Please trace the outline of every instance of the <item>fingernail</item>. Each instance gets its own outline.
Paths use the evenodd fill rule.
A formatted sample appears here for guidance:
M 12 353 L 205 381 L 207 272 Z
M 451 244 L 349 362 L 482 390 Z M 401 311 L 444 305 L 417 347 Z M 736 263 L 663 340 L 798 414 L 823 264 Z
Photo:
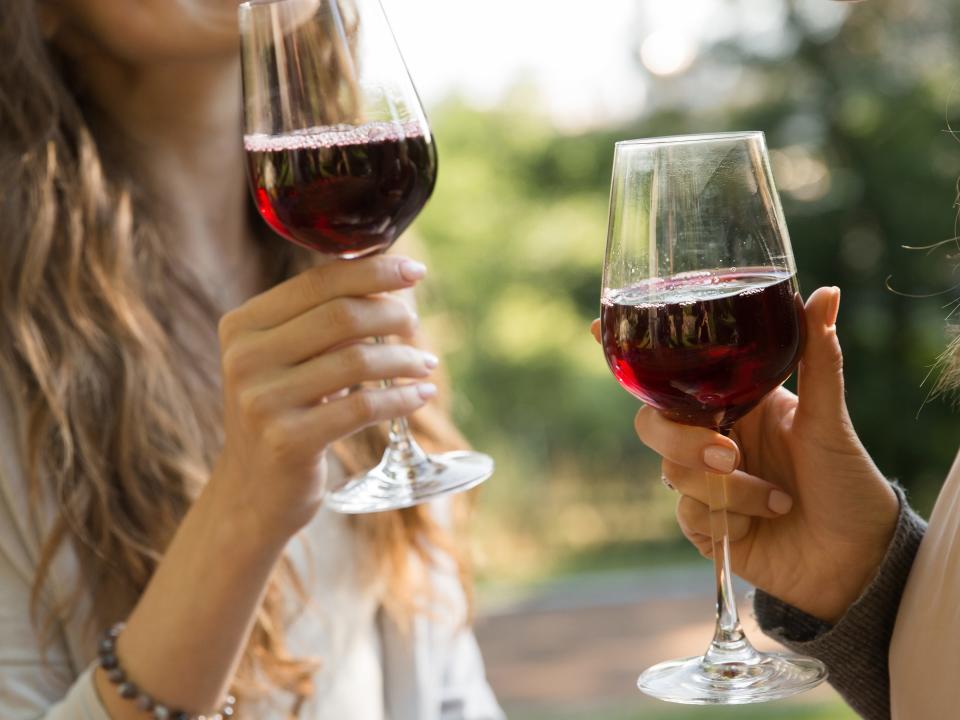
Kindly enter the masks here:
M 733 472 L 736 466 L 737 457 L 737 453 L 730 448 L 723 446 L 709 446 L 704 450 L 703 457 L 704 463 L 711 468 L 721 473 L 727 474 Z
M 427 352 L 423 352 L 423 361 L 425 366 L 429 369 L 434 369 L 438 367 L 439 363 L 439 358 L 435 355 L 431 353 Z
M 841 296 L 841 292 L 839 287 L 833 286 L 834 294 L 832 305 L 828 319 L 827 327 L 835 326 L 837 321 Z
M 436 396 L 437 392 L 437 388 L 435 384 L 431 383 L 422 383 L 417 385 L 417 392 L 423 400 L 427 400 Z
M 401 276 L 406 280 L 411 282 L 419 280 L 425 277 L 427 269 L 425 265 L 417 261 L 407 259 L 402 262 L 399 267 Z
M 793 501 L 789 495 L 779 490 L 771 490 L 768 500 L 768 506 L 771 511 L 780 515 L 788 513 L 792 507 Z

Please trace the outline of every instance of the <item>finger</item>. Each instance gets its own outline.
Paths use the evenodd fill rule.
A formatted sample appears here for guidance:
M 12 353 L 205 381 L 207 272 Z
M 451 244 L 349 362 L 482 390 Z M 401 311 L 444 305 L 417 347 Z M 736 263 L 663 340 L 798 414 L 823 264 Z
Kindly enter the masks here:
M 416 314 L 406 302 L 392 296 L 378 296 L 361 298 L 340 298 L 324 304 L 294 318 L 278 327 L 249 336 L 248 342 L 258 348 L 262 358 L 269 357 L 272 362 L 293 365 L 331 350 L 337 346 L 371 337 L 396 335 L 408 338 L 415 332 L 419 322 Z
M 420 379 L 427 377 L 439 364 L 438 358 L 432 354 L 409 346 L 366 343 L 357 343 L 312 359 L 276 376 L 245 392 L 241 400 L 248 414 L 265 418 L 284 409 L 299 407 L 308 408 L 345 389 L 367 382 L 399 378 Z
M 590 326 L 590 331 L 597 343 L 601 343 L 601 320 L 598 318 L 593 320 Z
M 691 497 L 682 495 L 678 500 L 676 511 L 676 517 L 683 533 L 688 537 L 697 535 L 711 537 L 711 512 L 707 505 Z M 731 543 L 737 542 L 747 536 L 752 527 L 752 518 L 738 513 L 726 512 L 727 520 L 728 535 Z M 713 522 L 719 527 L 719 511 L 717 511 Z
M 224 316 L 221 322 L 221 339 L 231 335 L 239 329 L 256 330 L 274 327 L 336 298 L 351 296 L 355 297 L 388 292 L 410 287 L 426 275 L 426 267 L 419 262 L 398 256 L 378 255 L 367 258 L 352 260 L 337 260 L 309 269 L 253 298 L 239 308 Z
M 712 558 L 713 552 L 713 545 L 712 538 L 707 535 L 703 535 L 699 533 L 691 532 L 689 534 L 681 528 L 681 530 L 690 543 L 693 544 L 701 555 L 707 558 Z
M 806 344 L 798 372 L 798 412 L 824 423 L 834 424 L 846 417 L 846 406 L 844 394 L 843 357 L 836 330 L 836 324 L 840 300 L 840 289 L 835 288 L 818 288 L 809 298 L 805 307 Z
M 711 557 L 712 553 L 712 539 L 710 535 L 698 532 L 684 525 L 680 520 L 679 507 L 677 513 L 678 525 L 682 533 L 690 543 L 694 545 L 700 553 L 706 557 Z
M 436 386 L 431 383 L 420 383 L 380 389 L 366 389 L 354 392 L 343 398 L 316 406 L 287 421 L 295 426 L 294 431 L 314 440 L 312 444 L 319 442 L 326 444 L 336 441 L 374 424 L 398 417 L 404 417 L 424 406 L 437 392 Z
M 708 505 L 688 496 L 680 495 L 677 500 L 676 511 L 676 517 L 679 525 L 686 536 L 699 535 L 711 537 L 710 516 Z
M 789 512 L 793 503 L 792 498 L 773 484 L 739 470 L 731 474 L 720 478 L 723 484 L 722 507 L 732 512 L 750 516 L 770 518 L 778 517 Z M 710 483 L 717 481 L 709 479 L 706 473 L 677 464 L 665 459 L 662 463 L 662 476 L 668 480 L 675 490 L 708 506 L 710 502 Z
M 706 428 L 683 425 L 668 420 L 650 406 L 643 406 L 635 416 L 635 429 L 641 441 L 660 455 L 678 464 L 703 471 L 719 473 L 730 473 L 737 467 L 739 460 L 739 452 L 736 443 L 731 439 Z

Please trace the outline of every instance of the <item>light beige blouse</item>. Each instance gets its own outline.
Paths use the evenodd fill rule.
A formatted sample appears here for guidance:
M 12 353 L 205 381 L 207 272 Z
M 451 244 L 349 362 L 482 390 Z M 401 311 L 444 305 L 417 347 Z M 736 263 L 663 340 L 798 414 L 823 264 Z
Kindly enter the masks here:
M 433 579 L 438 595 L 446 599 L 445 610 L 415 619 L 412 632 L 404 634 L 380 612 L 379 587 L 373 587 L 357 573 L 359 547 L 343 516 L 323 510 L 288 548 L 313 602 L 289 629 L 288 640 L 292 652 L 327 659 L 316 676 L 317 693 L 299 716 L 305 720 L 502 720 L 503 716 L 485 678 L 482 660 L 473 633 L 465 623 L 464 598 L 454 572 L 434 572 Z M 45 660 L 41 654 L 29 611 L 30 591 L 49 519 L 31 514 L 16 442 L 16 414 L 7 397 L 0 392 L 0 720 L 110 720 L 94 688 L 91 671 L 96 654 L 96 637 L 84 627 L 88 606 L 85 597 L 78 612 L 57 622 L 53 643 Z M 66 547 L 56 557 L 43 598 L 47 607 L 54 607 L 83 583 L 77 559 Z M 289 699 L 276 694 L 256 708 L 248 708 L 247 716 L 259 720 L 288 718 Z
M 912 569 L 900 606 L 890 649 L 891 713 L 893 720 L 950 720 L 960 717 L 960 455 L 958 455 L 942 489 Z

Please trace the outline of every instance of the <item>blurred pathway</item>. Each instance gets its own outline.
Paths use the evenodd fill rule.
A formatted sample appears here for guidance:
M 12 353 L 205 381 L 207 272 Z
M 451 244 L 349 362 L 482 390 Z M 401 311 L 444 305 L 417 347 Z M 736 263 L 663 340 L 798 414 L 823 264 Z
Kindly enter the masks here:
M 485 655 L 489 678 L 510 717 L 519 716 L 579 717 L 593 708 L 636 707 L 638 717 L 651 708 L 662 709 L 662 704 L 642 696 L 635 688 L 636 677 L 642 669 L 661 660 L 697 654 L 705 649 L 713 630 L 711 598 L 712 570 L 708 564 L 581 576 L 523 590 L 488 589 L 481 593 L 477 634 Z M 746 633 L 760 649 L 772 649 L 777 646 L 761 634 L 751 616 L 744 584 L 736 589 Z M 821 703 L 835 697 L 832 690 L 823 686 L 792 701 L 802 703 Z

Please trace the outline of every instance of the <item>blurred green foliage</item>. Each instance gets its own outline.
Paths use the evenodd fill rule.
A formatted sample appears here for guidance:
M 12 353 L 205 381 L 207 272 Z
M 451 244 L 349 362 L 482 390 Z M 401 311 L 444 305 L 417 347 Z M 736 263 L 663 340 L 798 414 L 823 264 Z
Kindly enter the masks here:
M 432 261 L 432 329 L 456 381 L 456 414 L 474 443 L 498 457 L 499 473 L 486 489 L 481 523 L 488 554 L 509 557 L 510 568 L 544 568 L 557 557 L 595 553 L 607 544 L 639 543 L 673 534 L 671 497 L 659 487 L 657 462 L 636 440 L 630 422 L 637 403 L 616 385 L 586 328 L 597 314 L 612 148 L 617 139 L 690 132 L 753 129 L 766 130 L 805 293 L 823 284 L 843 288 L 839 332 L 845 351 L 848 398 L 855 425 L 882 471 L 906 484 L 920 508 L 927 512 L 957 448 L 957 420 L 943 399 L 925 404 L 931 383 L 923 382 L 947 340 L 945 319 L 959 296 L 955 241 L 925 252 L 905 250 L 902 245 L 927 246 L 955 236 L 953 202 L 960 168 L 960 147 L 946 130 L 960 49 L 960 8 L 954 3 L 876 0 L 856 6 L 840 26 L 825 29 L 816 16 L 816 2 L 781 2 L 784 20 L 776 50 L 735 37 L 706 50 L 685 78 L 651 79 L 650 98 L 666 98 L 654 111 L 623 126 L 563 135 L 537 112 L 535 100 L 522 85 L 501 109 L 479 111 L 453 99 L 432 114 L 442 167 L 436 193 L 418 225 Z M 919 300 L 900 293 L 941 294 Z

